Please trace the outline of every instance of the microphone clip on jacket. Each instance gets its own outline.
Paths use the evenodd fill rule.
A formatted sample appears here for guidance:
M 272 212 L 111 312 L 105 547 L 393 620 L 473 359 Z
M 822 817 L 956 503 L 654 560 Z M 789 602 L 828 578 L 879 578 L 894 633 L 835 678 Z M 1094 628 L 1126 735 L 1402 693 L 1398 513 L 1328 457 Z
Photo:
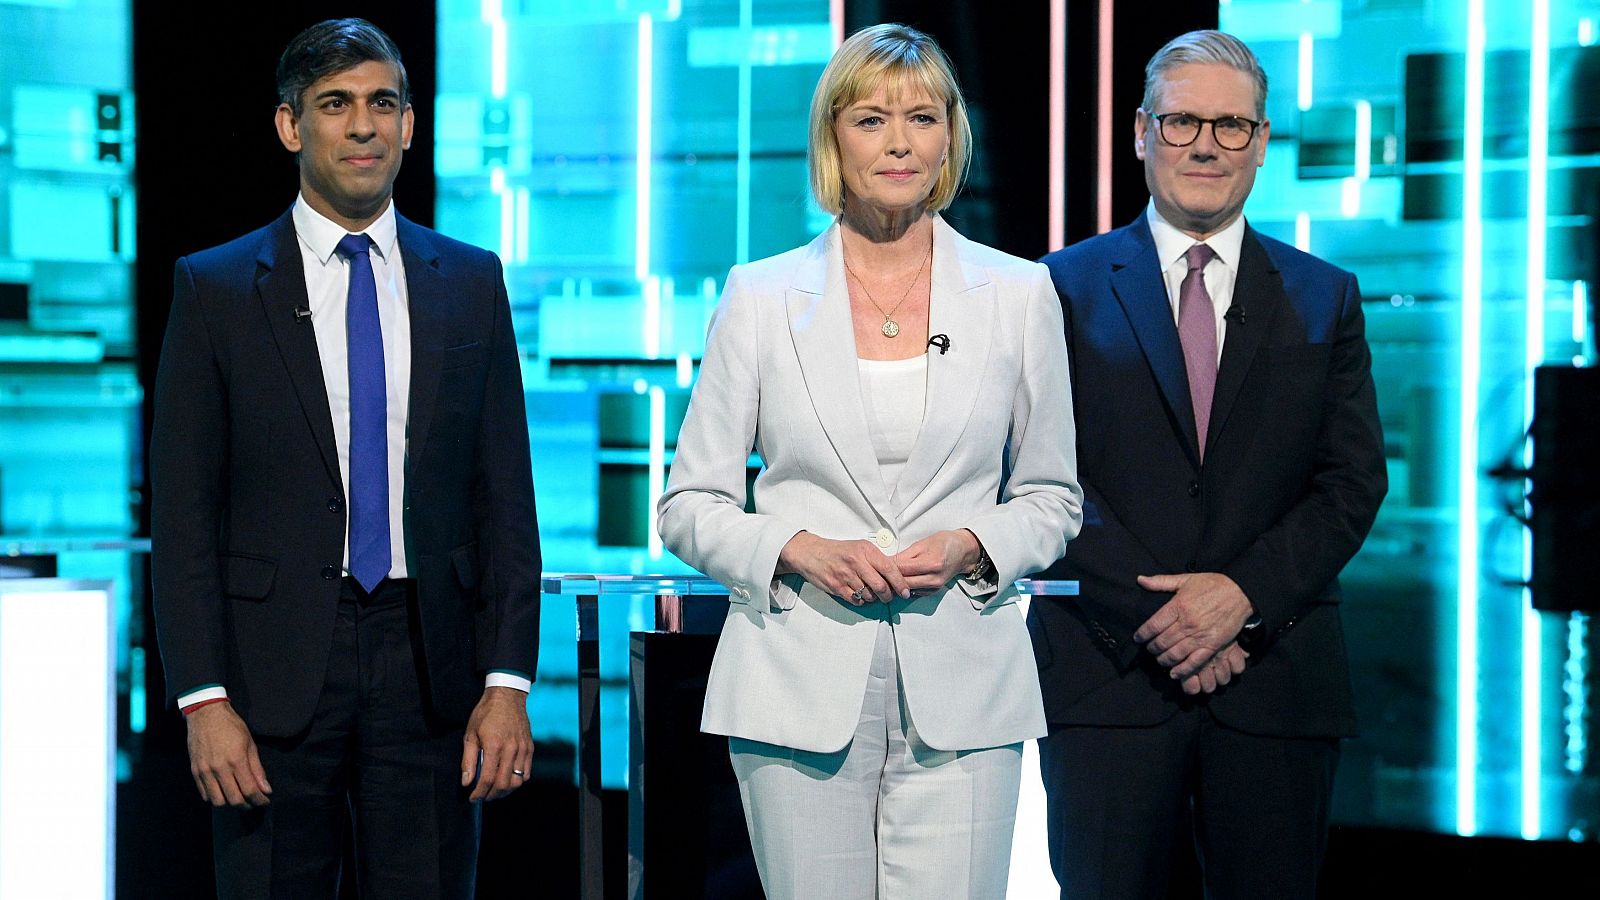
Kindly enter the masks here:
M 312 311 L 307 307 L 302 307 L 296 306 L 293 311 L 294 315 L 294 321 L 298 324 L 308 320 L 312 317 Z
M 949 336 L 945 334 L 936 334 L 931 337 L 928 342 L 928 346 L 933 347 L 938 347 L 941 356 L 947 353 L 951 346 L 951 342 Z

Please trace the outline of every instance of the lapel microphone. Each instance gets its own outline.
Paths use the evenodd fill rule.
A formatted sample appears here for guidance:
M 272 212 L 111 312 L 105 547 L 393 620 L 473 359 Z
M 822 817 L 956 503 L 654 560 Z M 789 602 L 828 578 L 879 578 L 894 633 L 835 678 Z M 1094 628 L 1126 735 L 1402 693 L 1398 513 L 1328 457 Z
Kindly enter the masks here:
M 939 353 L 941 356 L 946 354 L 952 345 L 949 336 L 945 334 L 936 334 L 931 337 L 928 342 L 928 346 L 933 347 L 935 346 L 939 348 Z
M 1246 319 L 1245 309 L 1242 305 L 1235 303 L 1224 313 L 1224 320 L 1234 321 L 1240 324 L 1244 323 Z
M 294 317 L 296 324 L 309 320 L 312 316 L 312 311 L 307 307 L 295 307 L 293 311 Z

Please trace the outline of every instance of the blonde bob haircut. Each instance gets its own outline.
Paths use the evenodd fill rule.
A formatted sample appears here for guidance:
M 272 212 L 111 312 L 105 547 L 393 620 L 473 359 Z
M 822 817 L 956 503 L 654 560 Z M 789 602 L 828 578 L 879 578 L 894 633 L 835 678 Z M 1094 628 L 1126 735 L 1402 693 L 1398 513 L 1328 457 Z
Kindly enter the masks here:
M 834 53 L 819 80 L 811 102 L 808 155 L 811 189 L 821 209 L 838 216 L 845 205 L 841 155 L 835 132 L 836 118 L 843 110 L 882 89 L 893 102 L 906 92 L 926 94 L 944 105 L 950 143 L 938 177 L 925 203 L 926 212 L 938 212 L 950 206 L 966 176 L 970 161 L 972 138 L 965 105 L 949 59 L 930 36 L 901 24 L 881 24 L 858 31 L 843 42 Z

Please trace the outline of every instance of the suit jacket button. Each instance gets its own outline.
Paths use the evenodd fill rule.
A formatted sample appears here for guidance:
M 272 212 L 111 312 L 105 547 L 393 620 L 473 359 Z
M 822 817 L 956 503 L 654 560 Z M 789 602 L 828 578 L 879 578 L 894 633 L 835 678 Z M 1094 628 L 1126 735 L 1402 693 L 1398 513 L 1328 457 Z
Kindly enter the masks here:
M 331 565 L 323 567 L 321 571 L 321 577 L 326 580 L 336 580 L 339 576 L 339 567 Z
M 1200 486 L 1198 481 L 1191 481 L 1187 488 L 1188 495 L 1191 497 L 1198 497 L 1200 493 Z
M 331 497 L 327 502 L 327 507 L 330 512 L 339 513 L 343 510 L 343 503 L 342 498 L 336 497 Z

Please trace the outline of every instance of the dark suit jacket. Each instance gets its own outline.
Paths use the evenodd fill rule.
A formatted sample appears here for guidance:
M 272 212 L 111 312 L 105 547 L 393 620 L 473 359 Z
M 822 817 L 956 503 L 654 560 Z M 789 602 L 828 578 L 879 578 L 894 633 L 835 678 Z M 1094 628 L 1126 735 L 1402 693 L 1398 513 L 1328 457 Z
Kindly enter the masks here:
M 1080 479 L 1086 493 L 1084 528 L 1047 576 L 1080 580 L 1080 597 L 1033 604 L 1030 623 L 1050 723 L 1133 726 L 1157 724 L 1189 702 L 1151 655 L 1133 643 L 1131 634 L 1172 595 L 1141 590 L 1136 575 L 1216 571 L 1236 580 L 1263 619 L 1263 638 L 1240 679 L 1204 700 L 1219 721 L 1243 731 L 1272 736 L 1345 736 L 1355 730 L 1336 577 L 1364 540 L 1387 488 L 1383 445 L 1355 276 L 1247 228 L 1233 302 L 1244 318 L 1229 317 L 1202 466 L 1180 342 L 1148 225 L 1144 216 L 1131 225 L 1045 257 L 1064 308 L 1072 375 Z
M 157 374 L 151 456 L 154 607 L 170 697 L 206 683 L 224 684 L 235 707 L 257 735 L 287 736 L 302 730 L 311 719 L 328 664 L 345 548 L 346 505 L 313 322 L 297 321 L 294 310 L 308 305 L 304 271 L 292 218 L 288 215 L 236 241 L 178 260 L 173 303 Z M 446 722 L 464 722 L 481 694 L 486 669 L 536 673 L 540 560 L 520 369 L 500 264 L 493 255 L 398 218 L 398 239 L 407 282 L 412 348 L 405 510 L 408 569 L 417 582 L 418 613 L 432 710 Z

